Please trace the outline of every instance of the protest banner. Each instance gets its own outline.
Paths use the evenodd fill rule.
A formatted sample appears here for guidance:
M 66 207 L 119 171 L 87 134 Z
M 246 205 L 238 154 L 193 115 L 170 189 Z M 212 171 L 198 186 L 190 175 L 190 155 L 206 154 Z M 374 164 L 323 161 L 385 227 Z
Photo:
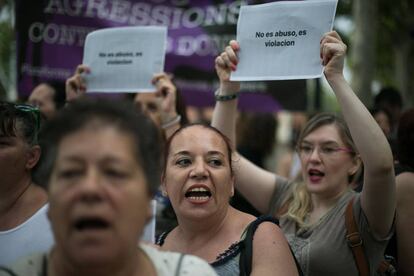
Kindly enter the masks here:
M 240 6 L 249 4 L 254 1 L 238 0 L 200 1 L 178 0 L 113 0 L 58 0 L 30 1 L 16 0 L 17 77 L 19 97 L 24 99 L 39 82 L 52 80 L 63 81 L 74 73 L 76 66 L 82 62 L 83 48 L 87 34 L 97 29 L 126 26 L 168 26 L 168 32 L 165 65 L 165 71 L 174 75 L 174 81 L 189 105 L 200 106 L 211 106 L 215 103 L 213 94 L 218 86 L 218 81 L 214 68 L 214 61 L 230 40 L 236 38 L 236 27 Z M 304 90 L 291 89 L 291 97 L 276 105 L 285 109 L 304 109 L 306 105 L 306 94 Z M 248 86 L 244 87 L 242 92 L 248 91 L 271 95 L 277 92 L 268 88 L 269 82 L 250 82 Z M 250 100 L 245 100 L 241 95 L 240 100 L 241 106 L 256 108 Z M 287 92 L 278 89 L 277 93 Z
M 332 30 L 337 3 L 337 0 L 314 0 L 312 1 L 282 1 L 271 3 L 241 7 L 237 30 L 237 40 L 240 46 L 238 67 L 236 71 L 231 74 L 231 80 L 240 81 L 305 79 L 321 77 L 323 69 L 320 58 L 320 41 L 324 33 Z
M 165 55 L 167 28 L 163 26 L 140 26 L 138 27 L 125 27 L 109 28 L 103 29 L 89 33 L 85 40 L 83 63 L 90 68 L 90 74 L 86 74 L 85 77 L 87 84 L 87 92 L 127 92 L 131 93 L 142 92 L 152 92 L 156 91 L 155 87 L 151 82 L 154 74 L 163 72 Z

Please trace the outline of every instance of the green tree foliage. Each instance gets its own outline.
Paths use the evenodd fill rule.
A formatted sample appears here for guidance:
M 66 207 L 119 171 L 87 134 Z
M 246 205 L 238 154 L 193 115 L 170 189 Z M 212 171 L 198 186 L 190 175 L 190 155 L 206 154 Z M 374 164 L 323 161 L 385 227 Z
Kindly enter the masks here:
M 366 29 L 362 32 L 362 36 L 359 40 L 359 44 L 355 44 L 355 35 L 352 33 L 352 41 L 349 45 L 350 52 L 357 51 L 363 51 L 364 43 L 376 43 L 372 47 L 375 51 L 375 63 L 371 65 L 366 62 L 367 57 L 363 54 L 353 55 L 350 64 L 353 69 L 354 77 L 359 78 L 359 87 L 370 87 L 373 80 L 377 81 L 381 87 L 386 86 L 394 86 L 400 91 L 405 101 L 406 106 L 414 106 L 414 78 L 411 78 L 414 74 L 414 1 L 410 0 L 391 1 L 387 0 L 375 0 L 376 4 L 376 22 L 374 24 L 376 31 L 375 41 L 369 41 Z M 374 73 L 371 78 L 363 77 L 361 72 L 368 72 L 373 69 L 374 65 Z M 351 16 L 355 15 L 355 10 L 350 11 L 345 8 L 344 13 L 350 12 Z M 359 65 L 358 72 L 354 71 L 356 63 Z M 362 14 L 369 16 L 369 11 L 362 11 Z M 355 30 L 360 29 L 364 26 L 355 26 Z M 359 23 L 353 17 L 354 25 Z M 351 2 L 360 1 L 365 0 L 354 0 Z
M 377 53 L 377 71 L 376 78 L 384 85 L 391 85 L 397 87 L 402 93 L 406 101 L 406 105 L 412 106 L 414 102 L 413 94 L 414 90 L 414 80 L 412 77 L 414 73 L 414 2 L 411 0 L 389 1 L 385 0 L 379 0 L 379 31 Z

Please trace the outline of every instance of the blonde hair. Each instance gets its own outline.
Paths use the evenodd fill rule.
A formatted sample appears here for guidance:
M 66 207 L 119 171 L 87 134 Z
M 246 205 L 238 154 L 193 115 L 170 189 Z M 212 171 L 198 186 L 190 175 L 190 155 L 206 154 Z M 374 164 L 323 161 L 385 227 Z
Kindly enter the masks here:
M 287 208 L 287 210 L 283 216 L 291 219 L 297 223 L 300 228 L 309 226 L 306 220 L 307 215 L 312 208 L 312 204 L 310 194 L 307 190 L 304 181 L 296 182 L 291 184 L 293 190 L 289 197 L 286 200 L 284 204 Z
M 300 228 L 311 226 L 306 220 L 308 214 L 313 208 L 310 194 L 306 187 L 305 183 L 302 181 L 297 181 L 293 183 L 292 192 L 286 199 L 282 206 L 282 210 L 287 210 L 280 215 L 291 219 L 297 223 Z M 355 158 L 358 158 L 358 152 L 347 126 L 343 119 L 333 114 L 325 113 L 320 113 L 311 118 L 300 133 L 297 145 L 299 147 L 306 136 L 318 128 L 327 125 L 335 125 L 341 138 L 347 147 L 349 147 L 352 151 L 351 155 Z M 350 183 L 355 182 L 360 175 L 362 169 L 362 165 L 354 174 L 349 176 L 348 182 Z

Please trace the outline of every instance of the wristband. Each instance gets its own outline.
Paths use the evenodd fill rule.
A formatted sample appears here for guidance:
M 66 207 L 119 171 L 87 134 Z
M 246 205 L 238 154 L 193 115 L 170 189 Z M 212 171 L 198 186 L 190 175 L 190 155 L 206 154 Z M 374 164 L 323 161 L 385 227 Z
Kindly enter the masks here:
M 236 93 L 228 95 L 219 95 L 220 91 L 220 89 L 217 89 L 215 93 L 214 92 L 215 100 L 218 101 L 227 101 L 236 99 L 238 97 L 238 93 Z
M 179 124 L 181 120 L 181 116 L 179 115 L 178 115 L 172 119 L 171 120 L 167 122 L 162 124 L 161 127 L 164 129 L 166 129 L 174 125 Z

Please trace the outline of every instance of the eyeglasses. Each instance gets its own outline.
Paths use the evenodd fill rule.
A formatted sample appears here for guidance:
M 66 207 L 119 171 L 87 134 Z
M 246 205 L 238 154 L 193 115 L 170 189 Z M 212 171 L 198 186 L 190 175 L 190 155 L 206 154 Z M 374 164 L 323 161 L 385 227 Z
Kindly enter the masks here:
M 323 145 L 319 147 L 316 147 L 312 145 L 300 145 L 298 149 L 299 155 L 302 157 L 307 158 L 311 156 L 315 149 L 317 149 L 317 152 L 320 157 L 325 158 L 329 158 L 335 156 L 337 153 L 342 152 L 351 153 L 355 153 L 352 149 L 330 145 Z

